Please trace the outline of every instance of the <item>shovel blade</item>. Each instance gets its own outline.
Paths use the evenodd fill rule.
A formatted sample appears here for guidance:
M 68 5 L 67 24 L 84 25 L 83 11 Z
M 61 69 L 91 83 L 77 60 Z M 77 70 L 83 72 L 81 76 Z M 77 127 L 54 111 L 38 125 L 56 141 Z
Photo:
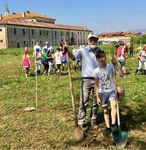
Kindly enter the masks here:
M 118 148 L 125 148 L 128 140 L 128 132 L 124 131 L 121 131 L 121 130 L 120 126 L 117 131 L 112 133 L 113 140 L 115 144 Z

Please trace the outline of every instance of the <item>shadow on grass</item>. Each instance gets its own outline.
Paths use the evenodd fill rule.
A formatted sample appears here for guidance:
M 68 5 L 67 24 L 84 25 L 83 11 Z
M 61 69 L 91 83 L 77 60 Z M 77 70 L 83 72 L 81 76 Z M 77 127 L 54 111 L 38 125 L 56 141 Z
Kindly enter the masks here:
M 130 149 L 136 149 L 134 148 L 139 149 L 146 149 L 146 142 L 143 141 L 138 138 L 133 137 L 129 137 L 127 147 Z M 135 145 L 136 145 L 136 147 L 132 146 Z
M 144 110 L 145 106 L 145 104 L 141 104 L 143 103 L 139 104 L 139 109 L 135 110 L 134 110 L 129 106 L 120 106 L 120 110 L 121 130 L 124 131 L 132 130 L 137 129 L 142 131 L 143 132 L 144 132 L 141 126 L 143 122 L 146 122 L 146 111 Z M 94 136 L 102 133 L 99 130 L 91 132 L 89 126 L 90 128 L 90 120 L 87 124 L 88 127 L 85 130 L 85 136 L 84 140 L 80 141 L 76 141 L 72 139 L 71 139 L 65 142 L 69 146 L 79 146 L 83 148 L 86 147 L 86 148 L 98 147 L 102 146 L 102 148 L 104 148 L 115 147 L 112 142 L 112 139 L 108 140 L 106 138 L 103 142 L 102 140 L 95 137 Z M 146 142 L 139 137 L 130 136 L 129 135 L 128 140 L 127 148 L 134 149 L 136 148 L 141 149 L 145 149 L 146 147 Z M 101 123 L 101 127 L 104 121 L 103 114 L 102 110 L 101 112 L 98 112 L 98 120 L 99 126 Z
M 72 81 L 81 81 L 81 77 L 72 77 Z
M 139 102 L 138 107 L 138 109 L 132 109 L 132 107 L 128 106 L 121 106 L 120 109 L 120 113 L 121 127 L 122 131 L 127 131 L 128 133 L 129 129 L 131 131 L 136 129 L 137 130 L 141 132 L 145 132 L 143 126 L 146 121 L 146 113 L 145 109 L 146 103 Z M 129 136 L 128 140 L 129 146 L 128 144 L 128 148 L 136 149 L 134 148 L 142 149 L 146 148 L 146 141 L 145 143 L 144 138 L 142 141 L 141 137 L 134 137 L 132 134 L 132 137 Z M 134 134 L 135 131 L 133 131 L 133 134 Z M 134 145 L 133 147 L 131 146 Z M 135 146 L 137 147 L 134 147 Z
M 131 109 L 131 107 L 127 106 L 121 106 L 120 111 L 121 127 L 124 131 L 124 128 L 129 129 L 129 127 L 132 129 L 137 128 L 144 122 L 146 122 L 146 113 L 145 109 L 146 103 L 144 104 L 142 103 L 138 105 L 140 107 L 136 110 Z

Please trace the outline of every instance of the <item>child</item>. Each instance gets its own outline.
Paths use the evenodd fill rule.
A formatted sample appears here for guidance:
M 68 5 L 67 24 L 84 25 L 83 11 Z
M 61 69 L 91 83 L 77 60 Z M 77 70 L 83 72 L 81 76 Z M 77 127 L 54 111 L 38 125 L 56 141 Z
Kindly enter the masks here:
M 117 49 L 117 62 L 119 66 L 122 70 L 126 76 L 126 66 L 125 68 L 126 58 L 125 45 L 123 41 L 120 41 L 119 43 L 119 47 Z
M 41 70 L 41 53 L 39 48 L 36 48 L 34 54 L 33 53 L 34 56 L 33 57 L 35 58 L 36 72 L 37 75 L 40 75 L 41 71 L 40 68 Z
M 67 64 L 67 53 L 62 52 L 62 67 L 63 67 L 62 69 L 64 72 L 65 64 Z
M 56 71 L 55 70 L 54 61 L 54 57 L 52 52 L 50 51 L 48 51 L 47 56 L 48 56 L 48 60 L 49 70 L 48 75 L 50 75 L 52 70 Z
M 25 47 L 24 52 L 23 58 L 22 61 L 22 65 L 26 72 L 26 78 L 28 76 L 30 67 L 30 62 L 28 52 L 29 52 L 27 47 Z
M 57 51 L 54 55 L 56 66 L 57 64 L 57 70 L 58 68 L 57 73 L 57 75 L 60 76 L 61 74 L 61 69 L 60 71 L 62 59 L 62 52 L 60 52 L 60 48 L 58 46 Z
M 98 50 L 95 55 L 97 60 L 99 64 L 99 67 L 98 67 L 94 70 L 92 75 L 94 78 L 94 82 L 95 90 L 97 98 L 97 104 L 102 106 L 103 108 L 105 122 L 106 126 L 106 130 L 104 131 L 104 135 L 106 136 L 110 135 L 111 132 L 115 132 L 117 131 L 116 120 L 116 103 L 117 105 L 116 98 L 116 86 L 114 82 L 114 71 L 118 70 L 117 71 L 117 73 L 121 76 L 123 76 L 123 72 L 117 67 L 116 62 L 113 58 L 113 65 L 111 64 L 107 64 L 106 61 L 106 56 L 104 51 L 100 50 Z M 110 123 L 110 118 L 109 114 L 108 103 L 110 103 L 111 111 L 111 126 Z
M 44 65 L 44 69 L 42 73 L 43 74 L 48 74 L 48 72 L 49 66 L 48 61 L 47 48 L 44 48 L 43 51 L 42 55 L 41 53 L 42 64 Z

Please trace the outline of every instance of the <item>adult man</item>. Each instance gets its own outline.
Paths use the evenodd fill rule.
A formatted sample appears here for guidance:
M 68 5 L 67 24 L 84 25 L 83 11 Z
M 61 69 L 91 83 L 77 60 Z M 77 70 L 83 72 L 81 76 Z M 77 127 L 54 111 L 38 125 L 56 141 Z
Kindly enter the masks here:
M 86 107 L 88 103 L 90 94 L 92 91 L 92 97 L 93 101 L 91 109 L 91 127 L 95 129 L 97 129 L 98 128 L 97 123 L 97 112 L 98 108 L 96 100 L 96 95 L 94 89 L 94 80 L 92 76 L 94 69 L 98 67 L 98 61 L 97 63 L 95 56 L 95 52 L 100 48 L 97 48 L 97 44 L 98 38 L 96 34 L 92 33 L 91 32 L 88 36 L 88 46 L 80 49 L 72 53 L 70 52 L 68 52 L 69 57 L 73 59 L 73 60 L 80 59 L 82 66 L 81 74 L 82 78 L 81 90 L 80 95 L 80 103 L 78 117 L 78 124 L 82 126 L 84 126 L 86 122 L 85 123 L 86 111 Z
M 35 54 L 36 50 L 42 51 L 41 50 L 41 48 L 38 41 L 36 41 L 36 42 L 33 49 Z
M 50 45 L 48 41 L 47 42 L 46 40 L 45 45 L 42 49 L 42 51 L 45 49 L 47 49 L 47 51 L 51 51 L 49 52 L 54 53 L 53 47 Z
M 46 48 L 48 53 L 49 44 L 50 43 L 46 41 L 45 44 L 45 45 L 42 49 L 42 54 L 45 50 L 46 52 Z

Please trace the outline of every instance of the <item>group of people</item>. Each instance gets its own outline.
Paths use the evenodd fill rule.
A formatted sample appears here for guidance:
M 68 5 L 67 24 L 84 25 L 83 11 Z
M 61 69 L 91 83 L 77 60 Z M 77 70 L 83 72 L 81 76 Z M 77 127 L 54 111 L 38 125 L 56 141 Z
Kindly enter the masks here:
M 64 52 L 63 54 L 63 47 L 60 45 L 56 50 L 56 52 L 54 52 L 54 50 L 52 46 L 51 45 L 50 47 L 48 42 L 45 42 L 45 46 L 42 48 L 40 47 L 39 42 L 36 42 L 33 49 L 33 57 L 35 64 L 35 71 L 37 75 L 43 74 L 47 74 L 48 76 L 51 72 L 55 72 L 55 64 L 57 68 L 57 75 L 61 75 L 61 67 L 61 65 L 63 69 L 62 70 L 64 70 L 65 65 L 67 62 L 67 56 Z M 30 67 L 30 56 L 28 55 L 29 51 L 27 47 L 24 48 L 24 53 L 22 61 L 22 65 L 23 67 L 26 71 L 26 76 L 28 76 Z M 41 72 L 41 63 L 43 65 L 43 69 Z
M 133 52 L 134 50 L 133 45 L 132 43 L 130 47 L 126 46 L 124 42 L 122 41 L 120 41 L 118 45 L 117 44 L 116 48 L 117 62 L 120 67 L 124 73 L 125 76 L 126 74 L 126 59 L 129 53 L 130 58 L 132 56 L 133 58 Z M 135 72 L 135 75 L 139 74 L 138 73 L 143 71 L 142 68 L 144 64 L 144 73 L 146 76 L 146 45 L 142 46 L 144 47 L 139 46 L 141 47 L 138 47 L 139 53 L 138 51 L 137 58 L 137 68 Z
M 36 69 L 37 73 L 40 73 L 40 64 L 42 60 L 44 67 L 44 72 L 45 74 L 52 63 L 54 58 L 58 68 L 58 74 L 60 74 L 60 67 L 62 60 L 63 56 L 66 56 L 66 54 L 74 61 L 80 60 L 81 64 L 81 77 L 82 79 L 80 91 L 80 99 L 78 115 L 78 125 L 84 128 L 86 125 L 86 115 L 87 107 L 89 100 L 90 94 L 92 94 L 92 101 L 90 120 L 90 124 L 92 129 L 98 129 L 98 124 L 97 120 L 98 114 L 98 108 L 99 106 L 103 107 L 104 118 L 106 127 L 103 133 L 105 136 L 109 136 L 113 132 L 117 132 L 118 128 L 116 124 L 117 108 L 117 89 L 114 78 L 116 72 L 121 78 L 126 74 L 125 65 L 126 58 L 125 53 L 125 49 L 124 42 L 119 42 L 119 45 L 116 50 L 116 58 L 113 56 L 111 64 L 107 64 L 105 51 L 97 47 L 97 43 L 98 39 L 97 35 L 91 32 L 88 36 L 88 46 L 73 51 L 69 51 L 69 49 L 67 45 L 62 46 L 58 47 L 56 52 L 54 53 L 53 49 L 48 50 L 47 43 L 42 49 L 42 53 L 40 47 L 37 43 L 34 47 L 34 52 L 36 61 Z M 145 65 L 145 74 L 146 72 L 146 45 L 138 54 L 139 66 L 136 72 L 141 69 L 141 64 L 144 63 Z M 27 48 L 24 52 L 24 59 L 29 58 Z M 24 67 L 30 66 L 30 63 L 25 64 L 25 61 L 23 61 Z M 109 103 L 111 108 L 111 116 L 108 107 Z M 110 116 L 112 121 L 110 123 Z M 50 63 L 48 68 L 48 62 Z M 66 59 L 65 63 L 67 61 L 67 57 Z M 27 73 L 28 71 L 30 69 L 27 69 Z
M 122 70 L 117 64 L 115 58 L 112 59 L 112 64 L 107 64 L 106 59 L 106 55 L 104 51 L 97 47 L 97 43 L 98 39 L 97 35 L 91 32 L 88 36 L 88 46 L 78 50 L 79 51 L 72 52 L 68 51 L 68 53 L 69 57 L 73 60 L 80 59 L 82 64 L 81 73 L 82 80 L 80 94 L 80 100 L 78 116 L 78 125 L 79 125 L 84 128 L 86 125 L 86 112 L 90 94 L 92 94 L 92 98 L 93 100 L 91 108 L 90 123 L 91 128 L 94 129 L 98 129 L 98 124 L 97 120 L 98 114 L 97 115 L 98 108 L 99 106 L 103 107 L 104 116 L 106 127 L 104 131 L 104 135 L 107 136 L 111 134 L 111 132 L 117 132 L 118 129 L 116 123 L 116 106 L 117 102 L 116 93 L 116 86 L 114 82 L 114 76 L 115 72 L 117 72 L 119 76 L 123 76 L 124 74 Z M 110 115 L 108 107 L 109 102 L 110 103 L 111 109 L 111 124 L 110 121 Z
M 45 46 L 41 48 L 38 41 L 36 43 L 33 48 L 33 59 L 35 63 L 35 71 L 37 75 L 43 74 L 50 75 L 51 73 L 56 71 L 57 75 L 60 76 L 61 74 L 61 67 L 63 72 L 64 70 L 68 60 L 67 55 L 64 51 L 63 43 L 60 43 L 58 47 L 57 47 L 55 51 L 54 51 L 53 47 L 49 45 L 49 42 L 45 42 Z M 23 52 L 22 65 L 26 73 L 26 77 L 28 76 L 31 65 L 30 64 L 30 59 L 28 47 L 26 45 Z M 79 59 L 73 61 L 73 67 L 76 72 L 77 69 L 81 70 L 81 64 Z M 77 46 L 73 51 L 77 51 L 78 50 Z M 41 66 L 41 65 L 43 65 L 43 71 Z M 80 47 L 81 48 L 84 46 Z M 57 72 L 56 70 L 57 68 Z

